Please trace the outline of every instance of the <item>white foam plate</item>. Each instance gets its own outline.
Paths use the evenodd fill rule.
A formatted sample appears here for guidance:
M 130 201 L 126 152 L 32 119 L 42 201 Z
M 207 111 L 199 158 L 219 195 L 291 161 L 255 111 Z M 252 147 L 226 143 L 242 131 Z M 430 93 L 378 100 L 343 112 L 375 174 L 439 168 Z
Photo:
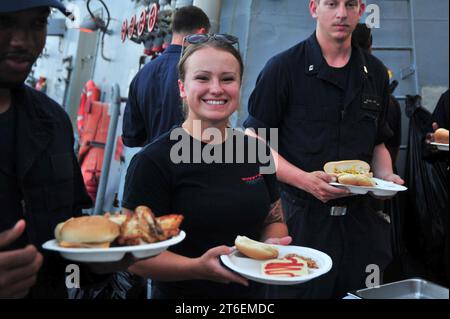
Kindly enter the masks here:
M 157 255 L 166 250 L 167 248 L 180 242 L 184 239 L 186 235 L 184 231 L 180 231 L 178 235 L 167 240 L 155 243 L 129 246 L 125 246 L 105 248 L 68 248 L 60 247 L 55 239 L 48 241 L 41 246 L 45 249 L 55 251 L 60 253 L 64 258 L 75 261 L 84 262 L 109 262 L 118 261 L 122 259 L 126 253 L 130 253 L 135 257 L 139 259 L 145 258 Z
M 373 187 L 347 185 L 334 182 L 329 184 L 336 187 L 348 189 L 351 193 L 364 195 L 370 192 L 378 196 L 392 196 L 401 191 L 406 191 L 407 187 L 390 182 L 382 180 L 377 178 L 373 178 L 377 185 Z
M 319 267 L 318 269 L 309 269 L 309 274 L 307 275 L 294 277 L 284 277 L 267 275 L 262 273 L 261 265 L 264 261 L 252 259 L 243 255 L 236 250 L 229 255 L 221 255 L 220 258 L 224 265 L 237 273 L 250 280 L 262 283 L 276 285 L 292 285 L 304 283 L 320 276 L 328 272 L 332 267 L 332 260 L 328 255 L 320 251 L 311 248 L 296 246 L 292 246 L 272 245 L 278 248 L 279 252 L 279 258 L 282 258 L 286 255 L 292 253 L 314 259 Z
M 445 151 L 449 151 L 449 144 L 438 143 L 432 142 L 431 145 L 435 145 L 438 149 L 438 150 Z

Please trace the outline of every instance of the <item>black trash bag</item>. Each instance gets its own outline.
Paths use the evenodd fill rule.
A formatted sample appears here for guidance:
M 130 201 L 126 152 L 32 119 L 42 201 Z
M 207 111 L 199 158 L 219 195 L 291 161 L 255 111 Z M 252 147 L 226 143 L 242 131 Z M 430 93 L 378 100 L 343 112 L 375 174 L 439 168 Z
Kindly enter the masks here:
M 108 280 L 101 284 L 87 288 L 73 289 L 69 289 L 69 299 L 146 299 L 147 295 L 147 280 L 141 277 L 126 271 L 121 272 L 117 272 L 111 275 Z
M 404 214 L 403 238 L 406 249 L 418 260 L 422 262 L 428 270 L 435 269 L 436 265 L 442 262 L 442 257 L 444 253 L 445 237 L 448 232 L 448 217 L 447 164 L 440 162 L 431 163 L 425 160 L 426 147 L 424 142 L 427 134 L 432 130 L 433 119 L 431 113 L 422 107 L 420 96 L 407 96 L 406 107 L 406 113 L 410 119 L 407 157 L 405 167 L 405 181 L 408 191 L 403 194 Z
M 411 269 L 412 258 L 409 254 L 405 247 L 403 238 L 404 210 L 404 203 L 400 193 L 391 199 L 384 201 L 384 212 L 390 217 L 391 225 L 392 261 L 385 269 L 383 275 L 383 282 L 393 282 L 419 276 L 416 269 Z

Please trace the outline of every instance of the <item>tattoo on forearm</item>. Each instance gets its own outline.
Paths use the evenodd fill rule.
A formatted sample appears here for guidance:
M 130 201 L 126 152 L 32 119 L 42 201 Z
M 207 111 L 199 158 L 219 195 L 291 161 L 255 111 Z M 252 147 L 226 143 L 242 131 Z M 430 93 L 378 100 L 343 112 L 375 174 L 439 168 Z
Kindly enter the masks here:
M 279 200 L 272 204 L 271 204 L 269 213 L 266 218 L 264 222 L 264 225 L 268 225 L 274 223 L 283 223 L 285 222 L 283 213 L 282 209 L 281 200 Z

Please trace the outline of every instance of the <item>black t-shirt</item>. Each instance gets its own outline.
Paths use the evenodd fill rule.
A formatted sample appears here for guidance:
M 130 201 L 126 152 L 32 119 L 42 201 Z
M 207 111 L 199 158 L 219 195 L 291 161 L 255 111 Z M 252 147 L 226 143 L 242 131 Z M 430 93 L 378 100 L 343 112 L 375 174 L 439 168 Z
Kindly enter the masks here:
M 327 69 L 330 76 L 330 79 L 332 79 L 335 85 L 341 90 L 339 98 L 339 109 L 342 111 L 340 112 L 344 111 L 344 104 L 345 92 L 347 88 L 348 84 L 348 80 L 350 73 L 350 62 L 348 62 L 344 67 L 338 68 L 327 65 Z
M 14 124 L 15 120 L 15 112 L 14 107 L 10 107 L 5 113 L 0 114 L 0 172 L 9 176 L 15 176 L 16 169 L 15 168 L 15 128 Z
M 328 66 L 328 71 L 333 79 L 334 80 L 334 84 L 343 90 L 346 90 L 348 85 L 348 80 L 350 73 L 350 62 L 344 66 L 340 68 L 332 67 L 333 66 Z
M 253 150 L 249 151 L 253 145 L 269 154 L 266 144 L 233 129 L 233 139 L 229 133 L 226 142 L 213 147 L 194 139 L 180 127 L 175 127 L 146 147 L 133 158 L 128 169 L 124 191 L 123 206 L 131 210 L 140 205 L 150 206 L 156 215 L 173 214 L 182 214 L 185 218 L 180 228 L 186 232 L 185 240 L 169 249 L 174 252 L 187 257 L 199 257 L 211 248 L 222 245 L 233 246 L 236 235 L 244 235 L 257 240 L 260 238 L 264 220 L 269 212 L 270 204 L 278 199 L 275 170 L 272 174 L 261 174 L 260 168 L 266 166 L 264 159 L 260 161 Z M 159 286 L 169 290 L 178 289 L 191 296 L 205 297 L 212 293 L 216 296 L 226 294 L 229 285 L 220 285 L 221 291 L 217 291 L 217 284 L 210 282 L 184 282 L 175 283 L 155 283 Z M 217 155 L 217 159 L 222 159 L 222 163 L 206 163 L 203 156 L 200 160 L 199 151 Z M 233 156 L 229 157 L 230 153 L 227 142 L 244 141 L 239 148 L 234 148 Z M 187 155 L 188 163 L 176 164 L 177 160 L 176 155 Z M 188 145 L 185 149 L 178 152 L 180 145 Z M 244 160 L 239 163 L 234 163 L 241 155 Z M 171 132 L 178 137 L 174 140 L 170 140 Z M 196 156 L 199 163 L 191 163 Z M 251 159 L 253 154 L 256 160 Z

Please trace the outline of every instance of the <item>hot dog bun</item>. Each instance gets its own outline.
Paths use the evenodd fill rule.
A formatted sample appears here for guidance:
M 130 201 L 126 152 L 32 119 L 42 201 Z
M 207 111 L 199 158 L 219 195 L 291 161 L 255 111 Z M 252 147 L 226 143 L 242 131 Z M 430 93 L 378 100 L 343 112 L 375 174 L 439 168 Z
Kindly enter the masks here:
M 343 161 L 328 162 L 324 166 L 324 171 L 329 174 L 336 175 L 344 173 L 351 174 L 365 174 L 370 172 L 370 165 L 366 162 L 359 160 L 345 160 Z
M 370 171 L 370 165 L 364 161 L 358 160 L 347 160 L 343 161 L 328 162 L 324 166 L 324 171 L 328 174 L 336 176 L 339 183 L 347 185 L 362 186 L 372 187 L 376 185 L 375 181 L 372 179 L 373 175 Z
M 434 139 L 436 143 L 449 144 L 449 130 L 441 128 L 440 128 L 436 130 L 434 134 Z
M 279 255 L 278 249 L 270 245 L 250 239 L 245 236 L 237 236 L 235 240 L 235 245 L 239 252 L 251 258 L 259 260 L 264 260 L 278 258 L 278 253 Z
M 376 185 L 372 178 L 364 175 L 347 174 L 343 174 L 339 176 L 338 177 L 338 182 L 341 184 L 348 185 L 361 186 L 372 187 Z

